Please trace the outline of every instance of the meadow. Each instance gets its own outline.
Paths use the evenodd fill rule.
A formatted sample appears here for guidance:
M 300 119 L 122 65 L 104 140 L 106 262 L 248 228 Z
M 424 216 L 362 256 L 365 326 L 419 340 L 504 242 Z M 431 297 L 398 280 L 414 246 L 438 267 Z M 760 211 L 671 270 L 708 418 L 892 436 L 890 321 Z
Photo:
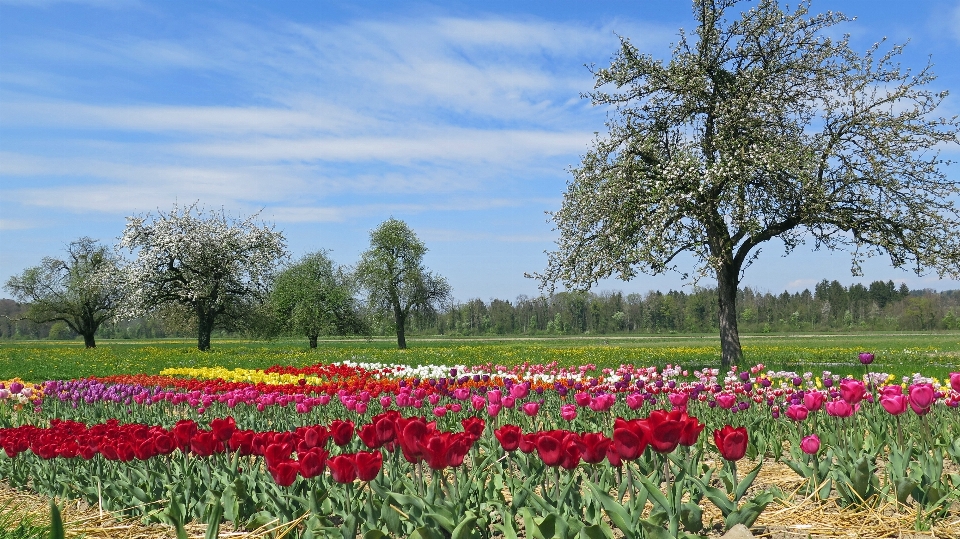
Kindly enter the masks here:
M 554 362 L 563 367 L 593 364 L 600 368 L 615 368 L 623 364 L 654 366 L 679 365 L 691 370 L 719 366 L 720 348 L 718 337 L 673 335 L 633 337 L 613 336 L 556 338 L 413 338 L 407 350 L 398 350 L 393 339 L 322 340 L 318 349 L 310 350 L 302 340 L 259 341 L 215 340 L 211 352 L 198 352 L 193 340 L 102 340 L 97 349 L 85 350 L 82 341 L 0 341 L 0 380 L 18 377 L 32 382 L 125 374 L 158 374 L 162 369 L 176 367 L 213 367 L 263 369 L 275 365 L 303 366 L 320 362 L 329 363 L 347 360 L 388 364 L 423 365 L 547 364 Z M 942 379 L 960 368 L 960 332 L 936 333 L 882 333 L 775 336 L 742 336 L 745 365 L 762 364 L 770 370 L 820 373 L 825 370 L 842 375 L 862 373 L 862 367 L 854 360 L 858 352 L 873 352 L 882 370 L 900 377 L 919 372 Z

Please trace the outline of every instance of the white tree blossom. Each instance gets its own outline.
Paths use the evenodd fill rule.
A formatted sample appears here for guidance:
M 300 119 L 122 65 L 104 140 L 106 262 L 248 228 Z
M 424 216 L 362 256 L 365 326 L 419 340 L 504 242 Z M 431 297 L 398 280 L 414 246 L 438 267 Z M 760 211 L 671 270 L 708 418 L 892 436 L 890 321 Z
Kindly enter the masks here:
M 231 218 L 223 210 L 208 212 L 195 204 L 185 207 L 174 206 L 169 213 L 158 212 L 156 217 L 149 215 L 129 217 L 119 246 L 137 254 L 128 271 L 132 303 L 142 312 L 161 307 L 181 308 L 196 321 L 198 332 L 198 348 L 204 351 L 210 348 L 210 334 L 215 326 L 236 327 L 250 311 L 252 305 L 266 297 L 274 269 L 287 255 L 284 236 L 272 227 L 256 222 L 257 215 L 242 219 Z

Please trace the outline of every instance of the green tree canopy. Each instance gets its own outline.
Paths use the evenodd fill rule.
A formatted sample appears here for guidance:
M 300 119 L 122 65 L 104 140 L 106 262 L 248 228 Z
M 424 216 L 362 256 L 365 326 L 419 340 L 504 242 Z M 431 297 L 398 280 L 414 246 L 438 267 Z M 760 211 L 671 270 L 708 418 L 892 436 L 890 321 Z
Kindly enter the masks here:
M 370 308 L 378 312 L 392 314 L 397 336 L 398 348 L 406 349 L 405 328 L 411 310 L 430 311 L 449 299 L 451 288 L 443 277 L 432 275 L 423 265 L 423 256 L 428 250 L 404 221 L 392 218 L 380 224 L 370 235 L 371 241 L 370 249 L 363 253 L 356 271 L 358 280 L 367 291 Z
M 84 237 L 68 245 L 66 259 L 47 257 L 43 258 L 40 265 L 26 269 L 21 275 L 9 278 L 4 288 L 20 301 L 29 302 L 29 307 L 23 318 L 40 323 L 60 320 L 76 333 L 82 335 L 87 349 L 96 347 L 95 333 L 103 323 L 115 316 L 123 298 L 123 281 L 119 267 L 120 261 L 111 249 L 88 237 Z
M 355 286 L 351 275 L 342 267 L 336 267 L 324 251 L 307 254 L 296 263 L 282 271 L 275 280 L 271 300 L 277 317 L 287 330 L 308 337 L 310 348 L 316 348 L 319 335 L 367 334 L 368 330 L 354 296 Z
M 138 255 L 128 270 L 135 309 L 141 313 L 160 308 L 178 309 L 197 324 L 199 350 L 209 350 L 212 330 L 217 326 L 232 330 L 241 327 L 255 309 L 267 296 L 274 269 L 286 255 L 285 242 L 282 234 L 271 227 L 256 222 L 256 215 L 243 219 L 230 218 L 223 210 L 207 212 L 195 204 L 185 207 L 174 206 L 170 213 L 158 212 L 156 218 L 150 215 L 129 217 L 120 244 Z
M 638 271 L 654 275 L 677 268 L 676 259 L 682 252 L 693 255 L 697 266 L 685 276 L 716 277 L 723 366 L 741 358 L 735 306 L 737 288 L 743 273 L 769 239 L 780 238 L 788 251 L 809 240 L 815 248 L 851 250 L 855 275 L 863 258 L 887 253 L 894 266 L 957 276 L 960 265 L 960 216 L 951 198 L 959 193 L 958 182 L 946 178 L 936 146 L 957 143 L 958 121 L 932 115 L 947 94 L 929 88 L 934 79 L 929 65 L 913 73 L 897 64 L 902 45 L 881 53 L 879 44 L 859 55 L 844 38 L 832 39 L 833 27 L 851 19 L 835 11 L 812 16 L 805 1 L 794 11 L 784 11 L 775 0 L 761 0 L 737 17 L 732 11 L 738 0 L 694 0 L 693 11 L 698 24 L 694 36 L 681 35 L 668 62 L 643 54 L 625 38 L 610 67 L 593 70 L 597 90 L 590 94 L 593 104 L 612 107 L 606 136 L 599 137 L 574 170 L 560 210 L 552 216 L 561 237 L 541 279 L 545 287 L 558 282 L 580 289 L 613 275 L 629 281 Z

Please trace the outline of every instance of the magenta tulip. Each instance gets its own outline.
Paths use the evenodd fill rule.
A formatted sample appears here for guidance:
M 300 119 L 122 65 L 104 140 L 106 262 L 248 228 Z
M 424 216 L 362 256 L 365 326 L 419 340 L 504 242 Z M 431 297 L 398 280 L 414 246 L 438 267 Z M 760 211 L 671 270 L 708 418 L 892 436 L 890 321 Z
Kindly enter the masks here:
M 908 400 L 906 396 L 901 394 L 899 395 L 887 395 L 881 396 L 880 401 L 881 406 L 888 412 L 893 415 L 899 415 L 905 412 L 907 408 Z
M 838 400 L 836 401 L 832 401 L 826 404 L 826 410 L 829 415 L 837 417 L 851 417 L 856 409 L 851 404 L 844 400 Z
M 803 452 L 807 454 L 813 454 L 817 453 L 820 447 L 821 443 L 819 437 L 814 434 L 803 438 L 800 444 L 800 447 Z
M 840 395 L 842 399 L 851 405 L 856 405 L 863 399 L 866 392 L 865 386 L 862 381 L 851 379 L 845 379 L 840 382 Z
M 804 405 L 790 405 L 787 409 L 786 414 L 791 420 L 796 421 L 802 421 L 806 419 L 808 415 L 809 411 Z

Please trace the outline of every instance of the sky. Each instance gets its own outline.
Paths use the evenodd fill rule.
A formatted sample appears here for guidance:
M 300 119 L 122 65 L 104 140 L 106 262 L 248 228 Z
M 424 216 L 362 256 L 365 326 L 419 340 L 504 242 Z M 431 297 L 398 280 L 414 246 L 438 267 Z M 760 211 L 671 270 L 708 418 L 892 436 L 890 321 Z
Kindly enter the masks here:
M 293 259 L 324 248 L 338 264 L 353 265 L 369 244 L 369 232 L 389 217 L 405 220 L 427 246 L 426 267 L 447 279 L 459 301 L 539 295 L 538 282 L 523 275 L 543 271 L 557 238 L 547 213 L 559 209 L 570 175 L 596 134 L 604 134 L 607 111 L 580 97 L 594 87 L 587 65 L 607 66 L 622 36 L 654 57 L 667 58 L 681 28 L 695 28 L 689 2 L 681 0 L 505 1 L 280 1 L 0 0 L 0 282 L 49 256 L 62 256 L 67 244 L 85 235 L 114 245 L 129 216 L 151 214 L 194 203 L 242 218 L 255 213 L 284 233 Z M 909 41 L 902 63 L 920 69 L 930 58 L 938 78 L 933 87 L 954 92 L 941 106 L 944 116 L 960 112 L 960 0 L 813 0 L 812 11 L 839 10 L 858 19 L 839 28 L 861 52 L 884 37 L 894 44 Z M 888 258 L 869 259 L 861 276 L 851 276 L 849 253 L 814 252 L 808 243 L 788 256 L 772 241 L 745 274 L 741 285 L 775 293 L 803 291 L 825 278 L 846 284 L 891 279 L 912 288 L 958 289 L 960 282 L 893 268 Z M 676 273 L 653 277 L 641 274 L 632 281 L 604 280 L 595 291 L 692 290 Z M 960 159 L 958 148 L 946 148 L 944 158 Z M 960 166 L 947 167 L 949 177 L 960 180 Z

